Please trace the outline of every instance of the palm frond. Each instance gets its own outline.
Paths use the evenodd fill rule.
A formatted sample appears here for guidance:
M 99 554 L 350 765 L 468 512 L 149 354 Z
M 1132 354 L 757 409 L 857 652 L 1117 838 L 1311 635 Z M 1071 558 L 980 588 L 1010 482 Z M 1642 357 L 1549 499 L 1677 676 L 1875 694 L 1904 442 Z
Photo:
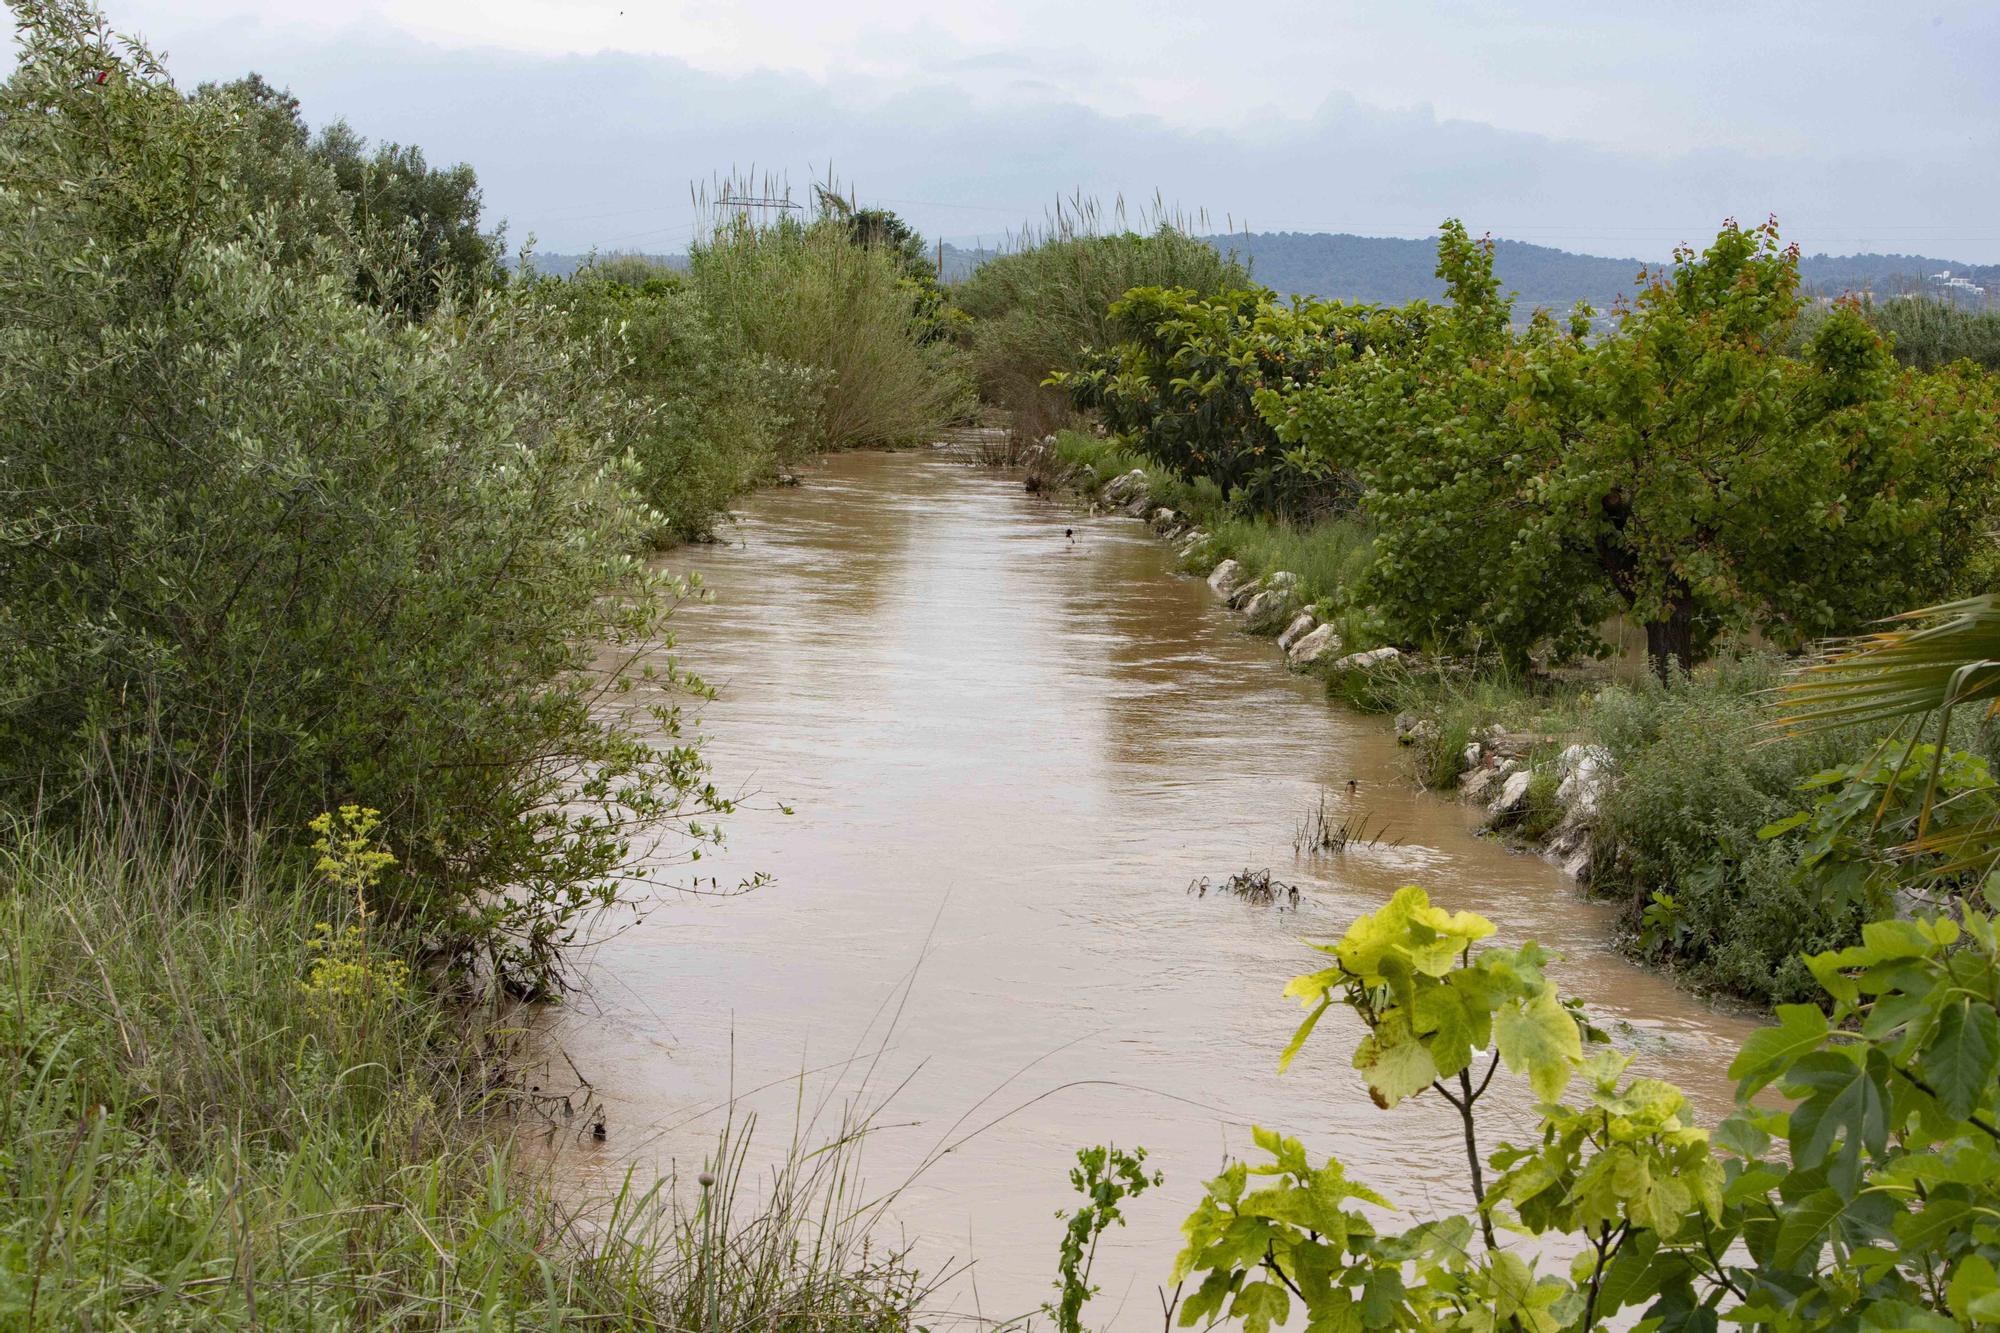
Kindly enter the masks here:
M 1835 643 L 1779 690 L 1781 711 L 1773 726 L 1792 734 L 1901 719 L 1950 710 L 1967 703 L 1985 702 L 1990 713 L 2000 708 L 2000 598 L 1984 595 L 1907 613 L 1888 622 L 1893 628 Z
M 1931 828 L 1938 806 L 1938 782 L 1953 710 L 1965 704 L 1984 703 L 1988 717 L 2000 712 L 2000 599 L 1989 594 L 1913 611 L 1886 622 L 1895 627 L 1829 645 L 1818 659 L 1801 669 L 1779 691 L 1780 709 L 1771 726 L 1789 735 L 1875 723 L 1916 723 L 1903 762 L 1915 749 L 1931 716 L 1937 719 L 1936 741 L 1915 838 L 1899 850 L 1907 857 L 1942 857 L 1927 873 L 1941 877 L 1991 867 L 2000 851 L 2000 824 L 1990 819 L 1943 833 Z M 1884 752 L 1896 743 L 1894 735 L 1880 743 Z M 1882 797 L 1886 809 L 1894 785 Z

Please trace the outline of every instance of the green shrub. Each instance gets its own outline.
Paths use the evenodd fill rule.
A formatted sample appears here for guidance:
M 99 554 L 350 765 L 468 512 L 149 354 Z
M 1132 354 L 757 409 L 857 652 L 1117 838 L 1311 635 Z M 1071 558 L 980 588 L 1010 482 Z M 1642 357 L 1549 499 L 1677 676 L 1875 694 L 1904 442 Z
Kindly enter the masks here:
M 1686 928 L 1677 945 L 1654 948 L 1654 956 L 1677 967 L 1696 984 L 1767 1003 L 1798 1000 L 1813 993 L 1814 981 L 1799 960 L 1804 953 L 1845 946 L 1857 937 L 1863 916 L 1799 882 L 1796 848 L 1759 839 L 1759 830 L 1800 808 L 1799 782 L 1849 755 L 1868 739 L 1839 733 L 1787 739 L 1773 736 L 1763 692 L 1779 679 L 1775 662 L 1751 658 L 1666 686 L 1652 681 L 1601 691 L 1583 724 L 1587 733 L 1612 753 L 1619 780 L 1605 800 L 1596 838 L 1600 851 L 1592 885 L 1623 900 L 1634 928 L 1656 889 L 1671 892 Z
M 1916 296 L 1867 301 L 1862 308 L 1870 324 L 1893 340 L 1894 356 L 1904 365 L 1928 372 L 1964 359 L 1987 371 L 2000 370 L 2000 312 L 1988 310 L 1976 311 L 1930 297 Z M 1822 305 L 1809 312 L 1789 345 L 1796 352 L 1803 349 L 1831 309 Z
M 662 541 L 706 538 L 734 498 L 801 456 L 821 385 L 816 373 L 737 348 L 679 276 L 629 257 L 608 266 L 588 266 L 569 281 L 539 283 L 537 293 L 565 312 L 577 338 L 602 342 L 615 384 L 632 399 L 627 425 L 616 442 L 636 463 L 638 491 L 657 514 Z
M 147 54 L 113 49 L 89 10 L 65 3 L 25 4 L 22 63 L 0 94 L 0 541 L 0 803 L 86 814 L 85 789 L 99 780 L 177 793 L 215 823 L 253 821 L 285 834 L 346 800 L 382 809 L 400 840 L 383 910 L 430 922 L 443 949 L 469 964 L 476 953 L 531 991 L 541 985 L 572 915 L 609 895 L 633 828 L 722 806 L 664 710 L 647 738 L 597 703 L 619 683 L 592 670 L 604 644 L 628 660 L 660 645 L 671 594 L 632 557 L 648 522 L 615 451 L 626 405 L 552 312 L 513 292 L 413 327 L 352 297 L 352 255 L 337 235 L 291 246 L 237 178 L 247 130 L 223 100 L 184 98 Z M 110 71 L 105 82 L 79 82 L 77 69 Z
M 765 228 L 730 219 L 692 247 L 688 282 L 734 345 L 770 362 L 808 368 L 820 376 L 811 418 L 801 424 L 811 448 L 914 443 L 964 416 L 971 406 L 970 391 L 951 343 L 938 337 L 930 290 L 901 271 L 896 251 L 860 242 L 844 216 L 828 215 L 812 222 L 785 221 Z
M 1089 209 L 1082 222 L 1061 219 L 1044 234 L 1029 237 L 1022 249 L 990 259 L 952 292 L 956 306 L 973 318 L 966 332 L 974 374 L 982 396 L 1012 412 L 1019 432 L 1036 436 L 1058 429 L 1075 419 L 1064 391 L 1043 384 L 1052 373 L 1077 369 L 1088 351 L 1108 349 L 1116 339 L 1109 314 L 1113 302 L 1135 287 L 1180 287 L 1205 295 L 1243 287 L 1249 276 L 1239 265 L 1177 226 L 1164 223 L 1150 233 L 1091 234 Z

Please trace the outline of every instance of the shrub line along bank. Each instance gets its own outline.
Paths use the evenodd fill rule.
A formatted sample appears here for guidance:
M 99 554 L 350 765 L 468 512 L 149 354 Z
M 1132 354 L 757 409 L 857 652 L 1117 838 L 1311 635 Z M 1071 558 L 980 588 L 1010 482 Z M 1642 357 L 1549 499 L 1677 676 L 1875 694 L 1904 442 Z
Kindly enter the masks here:
M 1854 731 L 1772 739 L 1763 694 L 1780 678 L 1785 663 L 1769 653 L 1730 657 L 1673 680 L 1511 676 L 1502 668 L 1411 653 L 1386 643 L 1368 609 L 1352 605 L 1342 568 L 1313 558 L 1359 521 L 1340 517 L 1303 533 L 1276 521 L 1233 518 L 1216 498 L 1125 451 L 1116 440 L 1066 432 L 1032 445 L 1025 454 L 1029 490 L 1070 493 L 1097 508 L 1145 521 L 1176 550 L 1180 564 L 1243 616 L 1245 631 L 1274 638 L 1289 668 L 1322 677 L 1332 698 L 1365 712 L 1391 716 L 1421 785 L 1480 805 L 1487 830 L 1542 853 L 1586 889 L 1625 907 L 1617 946 L 1636 959 L 1671 970 L 1685 988 L 1766 1005 L 1804 999 L 1815 985 L 1800 956 L 1857 939 L 1867 905 L 1814 890 L 1805 873 L 1813 846 L 1797 829 L 1767 837 L 1768 828 L 1853 785 L 1825 777 L 1867 746 Z M 1346 565 L 1365 565 L 1369 536 L 1356 532 Z

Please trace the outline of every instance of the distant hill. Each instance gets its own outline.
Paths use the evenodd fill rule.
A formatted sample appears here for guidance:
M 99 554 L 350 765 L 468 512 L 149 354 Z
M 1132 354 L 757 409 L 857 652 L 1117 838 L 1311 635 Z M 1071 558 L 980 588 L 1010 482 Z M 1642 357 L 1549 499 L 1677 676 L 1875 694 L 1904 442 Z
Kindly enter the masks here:
M 1868 254 L 1845 256 L 1812 255 L 1801 260 L 1801 276 L 1807 288 L 1817 295 L 1837 296 L 1846 293 L 1870 293 L 1882 297 L 1920 293 L 1964 300 L 1965 287 L 1952 288 L 1935 280 L 1936 275 L 1946 273 L 1986 289 L 1988 293 L 2000 298 L 2000 265 L 1975 265 L 1927 256 Z
M 1247 263 L 1257 281 L 1281 293 L 1396 305 L 1417 299 L 1443 300 L 1444 285 L 1436 276 L 1436 239 L 1404 239 L 1337 234 L 1281 232 L 1208 237 L 1209 243 Z M 1504 290 L 1515 292 L 1523 312 L 1537 306 L 1564 310 L 1584 299 L 1601 309 L 1635 288 L 1634 277 L 1647 264 L 1637 259 L 1586 256 L 1517 241 L 1498 240 L 1494 267 Z
M 591 260 L 594 256 L 584 253 L 537 252 L 532 255 L 532 264 L 535 272 L 544 276 L 569 277 Z M 599 251 L 594 257 L 599 260 L 618 258 L 637 258 L 676 269 L 685 269 L 689 263 L 686 254 L 660 254 L 617 251 Z M 511 256 L 506 263 L 510 269 L 517 267 L 517 261 Z
M 1256 281 L 1283 294 L 1388 304 L 1444 297 L 1443 283 L 1435 277 L 1435 238 L 1411 239 L 1320 233 L 1274 232 L 1206 237 L 1209 243 L 1247 263 Z M 1635 290 L 1637 272 L 1665 261 L 1585 255 L 1503 238 L 1496 242 L 1495 268 L 1504 290 L 1515 292 L 1520 315 L 1538 306 L 1564 312 L 1581 299 L 1603 311 Z M 1818 296 L 1866 293 L 1887 297 L 1921 291 L 1965 303 L 1984 302 L 1965 287 L 1946 288 L 1931 276 L 1948 271 L 2000 298 L 2000 266 L 1977 266 L 1933 257 L 1871 254 L 1838 256 L 1820 254 L 1801 260 L 1801 280 L 1808 294 Z M 986 249 L 963 249 L 947 243 L 943 248 L 946 281 L 960 281 L 998 252 Z

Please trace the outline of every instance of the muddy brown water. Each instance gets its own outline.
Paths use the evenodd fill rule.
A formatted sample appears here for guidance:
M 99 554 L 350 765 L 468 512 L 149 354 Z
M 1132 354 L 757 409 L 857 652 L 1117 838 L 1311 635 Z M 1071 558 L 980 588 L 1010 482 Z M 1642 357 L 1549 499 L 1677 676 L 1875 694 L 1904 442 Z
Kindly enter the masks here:
M 933 452 L 843 454 L 808 472 L 804 485 L 755 495 L 723 545 L 675 552 L 672 568 L 699 568 L 715 598 L 679 614 L 679 658 L 722 690 L 701 712 L 708 756 L 723 783 L 756 793 L 728 823 L 729 845 L 692 868 L 727 885 L 760 871 L 772 882 L 739 898 L 656 892 L 643 918 L 593 948 L 582 995 L 548 1033 L 603 1098 L 608 1136 L 558 1153 L 557 1172 L 579 1194 L 702 1164 L 730 1103 L 761 1118 L 752 1167 L 784 1153 L 802 1102 L 830 1131 L 844 1103 L 877 1108 L 862 1164 L 871 1191 L 900 1189 L 888 1225 L 930 1271 L 967 1263 L 934 1303 L 966 1317 L 1009 1318 L 1049 1298 L 1073 1151 L 1084 1144 L 1145 1145 L 1167 1184 L 1137 1201 L 1099 1248 L 1094 1326 L 1153 1327 L 1181 1221 L 1226 1158 L 1252 1155 L 1251 1124 L 1283 1128 L 1393 1198 L 1411 1219 L 1469 1202 L 1455 1114 L 1433 1095 L 1381 1112 L 1348 1066 L 1357 1026 L 1331 1014 L 1287 1075 L 1275 1062 L 1300 1013 L 1281 991 L 1318 958 L 1302 941 L 1332 936 L 1408 882 L 1495 920 L 1502 943 L 1535 938 L 1564 955 L 1557 973 L 1650 1074 L 1681 1084 L 1709 1123 L 1731 1104 L 1725 1066 L 1754 1020 L 1710 1007 L 1611 951 L 1612 910 L 1584 901 L 1554 866 L 1479 836 L 1470 810 L 1417 789 L 1386 724 L 1330 706 L 1316 682 L 1286 674 L 1270 641 L 1251 637 L 1141 524 L 1035 500 L 1015 480 Z M 1357 807 L 1394 842 L 1334 857 L 1294 855 L 1294 828 L 1324 791 L 1342 812 Z M 1248 866 L 1302 887 L 1295 913 L 1185 891 Z M 1526 1131 L 1528 1098 L 1502 1073 L 1492 1139 Z

